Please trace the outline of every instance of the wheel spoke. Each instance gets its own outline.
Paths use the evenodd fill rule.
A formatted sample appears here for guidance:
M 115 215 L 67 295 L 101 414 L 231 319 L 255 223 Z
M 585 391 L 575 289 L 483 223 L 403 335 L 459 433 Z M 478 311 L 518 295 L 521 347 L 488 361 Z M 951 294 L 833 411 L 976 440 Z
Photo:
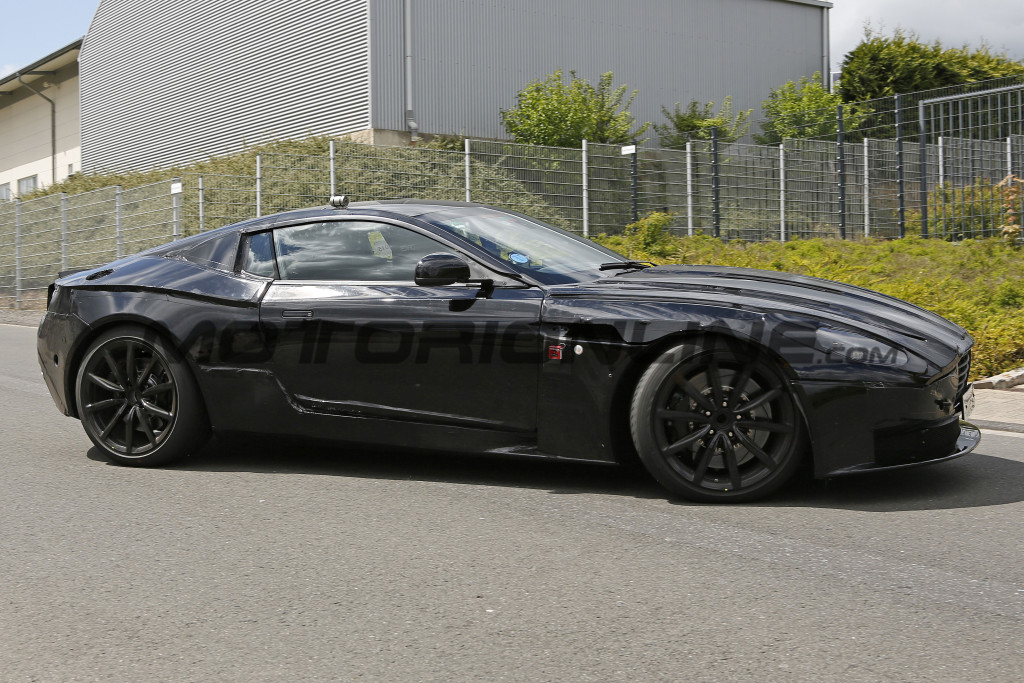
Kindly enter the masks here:
M 175 384 L 168 382 L 150 387 L 141 392 L 139 396 L 148 398 L 157 394 L 173 390 Z
M 117 385 L 102 377 L 90 372 L 88 375 L 89 379 L 96 384 L 109 391 L 114 393 L 123 394 L 125 390 L 124 387 Z
M 124 398 L 112 398 L 110 399 L 102 400 L 97 402 L 85 405 L 83 410 L 87 413 L 93 412 L 116 405 L 124 405 Z
M 674 455 L 695 443 L 707 435 L 710 430 L 710 425 L 705 425 L 704 427 L 677 441 L 671 444 L 663 451 L 665 455 Z
M 140 406 L 152 415 L 155 415 L 169 421 L 174 420 L 174 415 L 167 411 L 147 401 L 143 400 L 140 402 Z
M 149 358 L 140 375 L 138 381 L 137 386 L 143 386 L 147 380 L 157 362 L 156 356 L 154 355 Z
M 707 368 L 708 378 L 708 382 L 712 391 L 714 402 L 716 408 L 722 404 L 724 396 L 719 365 L 716 357 L 712 357 Z
M 778 466 L 777 462 L 741 431 L 737 431 L 735 434 L 742 444 L 745 447 L 766 467 L 770 470 L 775 470 Z
M 149 419 L 144 410 L 137 410 L 136 413 L 139 423 L 145 434 L 149 442 L 149 446 L 152 448 L 156 448 L 156 437 L 150 424 Z
M 738 490 L 742 484 L 739 471 L 736 452 L 731 440 L 723 437 L 722 441 L 724 454 L 723 455 L 726 462 L 732 487 Z
M 132 388 L 135 384 L 135 366 L 136 350 L 135 343 L 127 340 L 126 345 L 125 372 L 126 372 L 126 389 Z
M 105 440 L 109 435 L 117 423 L 123 416 L 128 406 L 127 402 L 124 402 L 121 406 L 99 435 L 99 440 Z
M 738 412 L 746 413 L 757 409 L 779 397 L 782 393 L 782 389 L 774 388 L 760 395 L 737 408 Z
M 777 433 L 789 433 L 793 431 L 793 426 L 788 424 L 763 420 L 740 420 L 735 423 L 736 427 L 740 429 L 747 429 L 757 431 L 765 431 Z
M 742 393 L 750 379 L 753 371 L 753 365 L 749 363 L 744 364 L 738 380 L 734 379 L 733 389 L 728 406 L 730 410 L 735 410 L 738 403 L 741 399 Z
M 696 402 L 699 406 L 708 411 L 713 411 L 715 408 L 701 392 L 699 391 L 683 376 L 677 372 L 672 375 L 672 379 L 678 384 L 685 394 Z
M 136 415 L 138 411 L 138 406 L 133 406 L 129 412 L 125 419 L 125 452 L 126 456 L 132 456 L 135 426 L 134 424 Z
M 121 371 L 121 369 L 114 360 L 108 349 L 104 348 L 103 353 L 104 358 L 108 366 L 112 372 L 122 391 L 127 390 L 128 385 Z
M 701 485 L 703 481 L 710 462 L 716 451 L 716 444 L 721 435 L 715 435 L 707 445 L 702 452 L 700 460 L 694 472 L 694 476 L 693 483 L 697 485 Z

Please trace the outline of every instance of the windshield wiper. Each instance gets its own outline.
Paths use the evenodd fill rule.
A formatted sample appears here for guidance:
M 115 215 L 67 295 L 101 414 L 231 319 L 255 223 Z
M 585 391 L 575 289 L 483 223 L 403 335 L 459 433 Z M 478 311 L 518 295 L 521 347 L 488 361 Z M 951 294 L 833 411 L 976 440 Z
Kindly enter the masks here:
M 652 262 L 646 261 L 629 261 L 604 263 L 599 266 L 599 270 L 603 271 L 610 270 L 618 270 L 643 269 L 657 265 Z

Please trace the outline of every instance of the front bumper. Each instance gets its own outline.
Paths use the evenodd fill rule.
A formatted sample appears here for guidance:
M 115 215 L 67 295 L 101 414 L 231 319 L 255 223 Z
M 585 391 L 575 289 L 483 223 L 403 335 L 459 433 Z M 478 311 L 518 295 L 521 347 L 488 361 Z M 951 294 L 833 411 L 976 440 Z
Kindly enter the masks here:
M 800 386 L 817 478 L 825 478 L 849 473 L 903 468 L 955 458 L 973 450 L 980 436 L 972 425 L 962 422 L 960 399 L 962 389 L 953 373 L 925 385 L 911 386 L 825 382 L 804 382 Z
M 956 426 L 959 432 L 952 452 L 932 457 L 922 456 L 920 451 L 909 451 L 910 455 L 901 462 L 891 459 L 862 464 L 831 472 L 829 476 L 838 476 L 868 472 L 895 470 L 948 461 L 958 458 L 974 450 L 981 440 L 981 433 L 979 428 L 968 422 L 959 419 Z

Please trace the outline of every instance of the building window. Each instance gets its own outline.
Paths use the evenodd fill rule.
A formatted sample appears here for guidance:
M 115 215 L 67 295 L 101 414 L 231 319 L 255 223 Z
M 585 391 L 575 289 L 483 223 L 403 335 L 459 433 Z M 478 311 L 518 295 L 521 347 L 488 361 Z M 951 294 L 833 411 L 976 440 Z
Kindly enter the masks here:
M 70 176 L 74 174 L 74 164 L 68 164 L 68 169 L 67 173 L 69 177 Z
M 11 192 L 10 183 L 0 184 L 0 201 L 11 201 Z
M 32 192 L 37 189 L 37 175 L 27 177 L 18 180 L 18 194 L 21 196 Z

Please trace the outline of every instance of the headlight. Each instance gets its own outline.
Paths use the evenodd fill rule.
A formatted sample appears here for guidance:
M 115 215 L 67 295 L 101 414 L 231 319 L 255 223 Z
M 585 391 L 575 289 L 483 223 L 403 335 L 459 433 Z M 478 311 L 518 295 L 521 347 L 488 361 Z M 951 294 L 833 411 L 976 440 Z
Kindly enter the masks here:
M 817 329 L 815 347 L 827 354 L 830 362 L 844 362 L 895 367 L 904 367 L 910 359 L 905 351 L 875 339 L 847 331 L 826 327 Z

